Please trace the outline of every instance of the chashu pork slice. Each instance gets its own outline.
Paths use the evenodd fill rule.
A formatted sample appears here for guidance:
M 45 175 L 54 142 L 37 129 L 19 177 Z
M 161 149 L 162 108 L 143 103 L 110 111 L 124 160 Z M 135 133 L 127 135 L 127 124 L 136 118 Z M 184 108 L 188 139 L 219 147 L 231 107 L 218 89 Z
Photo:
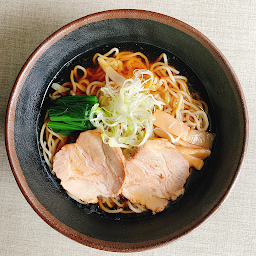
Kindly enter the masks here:
M 146 143 L 137 150 L 139 151 L 132 156 L 127 158 L 125 162 L 125 168 L 126 174 L 124 183 L 122 187 L 122 195 L 134 203 L 145 205 L 146 207 L 154 212 L 161 212 L 167 205 L 169 200 L 175 200 L 180 195 L 184 193 L 184 185 L 189 175 L 189 163 L 173 146 L 170 142 L 165 139 L 148 139 Z
M 120 148 L 113 148 L 103 143 L 101 137 L 101 132 L 97 130 L 92 130 L 81 133 L 77 139 L 76 143 L 68 144 L 62 147 L 60 151 L 56 153 L 53 163 L 53 170 L 61 181 L 62 187 L 72 195 L 85 202 L 90 203 L 98 203 L 98 196 L 111 197 L 119 194 L 124 178 L 124 158 Z

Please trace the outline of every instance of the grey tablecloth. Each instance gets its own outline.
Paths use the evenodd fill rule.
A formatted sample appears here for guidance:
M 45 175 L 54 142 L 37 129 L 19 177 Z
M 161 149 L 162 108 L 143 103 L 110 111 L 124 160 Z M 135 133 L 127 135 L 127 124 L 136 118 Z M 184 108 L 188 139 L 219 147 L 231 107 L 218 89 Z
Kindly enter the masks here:
M 193 255 L 197 256 L 214 255 L 256 255 L 256 137 L 255 99 L 256 95 L 256 2 L 251 0 L 189 0 L 149 0 L 145 1 L 135 0 L 96 0 L 92 1 L 84 0 L 0 0 L 0 121 L 0 255 L 91 255 L 120 255 L 124 253 L 104 252 L 81 245 L 57 232 L 45 223 L 33 210 L 24 198 L 16 183 L 7 159 L 4 140 L 4 128 L 6 107 L 11 90 L 19 71 L 26 60 L 38 45 L 51 34 L 59 28 L 68 23 L 83 16 L 96 12 L 111 9 L 127 8 L 144 9 L 161 13 L 171 16 L 191 25 L 206 35 L 224 54 L 236 72 L 241 83 L 246 98 L 250 120 L 250 138 L 247 154 L 239 177 L 231 193 L 219 210 L 210 218 L 198 228 L 178 240 L 159 248 L 139 253 L 132 253 L 132 255 Z

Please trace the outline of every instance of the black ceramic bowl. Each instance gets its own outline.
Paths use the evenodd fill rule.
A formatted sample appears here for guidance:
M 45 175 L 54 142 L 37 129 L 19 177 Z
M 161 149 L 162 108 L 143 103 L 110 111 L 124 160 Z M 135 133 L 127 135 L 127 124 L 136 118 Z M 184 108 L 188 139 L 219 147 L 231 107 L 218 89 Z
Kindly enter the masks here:
M 100 249 L 114 251 L 137 251 L 162 245 L 185 234 L 199 225 L 220 206 L 230 190 L 238 174 L 244 155 L 247 143 L 248 129 L 248 117 L 243 94 L 238 80 L 234 72 L 225 58 L 215 46 L 202 34 L 188 25 L 173 18 L 152 12 L 135 10 L 115 10 L 90 15 L 73 22 L 60 29 L 41 44 L 26 62 L 19 75 L 12 91 L 8 107 L 6 123 L 6 146 L 11 166 L 17 182 L 26 199 L 37 213 L 50 225 L 63 234 L 85 245 Z M 169 205 L 165 211 L 155 215 L 126 215 L 102 215 L 89 210 L 71 200 L 61 188 L 56 178 L 52 176 L 42 158 L 42 153 L 38 141 L 40 126 L 46 109 L 48 88 L 52 82 L 59 79 L 60 74 L 64 74 L 75 63 L 80 61 L 84 65 L 90 65 L 90 60 L 95 52 L 104 52 L 114 46 L 124 50 L 141 51 L 153 59 L 161 52 L 166 52 L 173 65 L 189 78 L 192 88 L 199 92 L 210 107 L 210 114 L 211 130 L 217 134 L 212 153 L 201 171 L 193 172 L 186 185 L 186 191 L 183 197 L 176 202 Z

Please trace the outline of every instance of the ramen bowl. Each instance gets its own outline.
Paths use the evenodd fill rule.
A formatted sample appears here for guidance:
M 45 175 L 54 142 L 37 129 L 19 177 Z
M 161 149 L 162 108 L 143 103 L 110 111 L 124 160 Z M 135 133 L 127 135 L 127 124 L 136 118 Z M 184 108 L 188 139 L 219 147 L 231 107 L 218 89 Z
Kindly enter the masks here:
M 6 146 L 11 167 L 19 187 L 27 200 L 32 207 L 45 222 L 64 235 L 78 242 L 91 247 L 104 250 L 126 252 L 143 250 L 156 247 L 172 241 L 186 234 L 204 222 L 222 203 L 230 191 L 238 175 L 244 156 L 247 144 L 248 130 L 248 119 L 245 101 L 240 84 L 233 70 L 227 60 L 214 44 L 201 33 L 190 26 L 176 19 L 153 12 L 138 10 L 114 10 L 94 14 L 84 17 L 69 24 L 60 29 L 43 42 L 34 52 L 24 65 L 17 78 L 10 97 L 6 119 Z M 39 133 L 48 104 L 48 94 L 51 83 L 66 73 L 72 65 L 81 61 L 83 65 L 89 65 L 92 57 L 96 52 L 104 53 L 113 47 L 117 47 L 122 50 L 141 51 L 153 59 L 160 53 L 165 52 L 173 65 L 184 75 L 188 77 L 190 84 L 202 97 L 207 103 L 209 107 L 210 128 L 216 135 L 211 155 L 206 161 L 202 170 L 193 172 L 188 179 L 184 195 L 174 202 L 169 204 L 165 210 L 154 215 L 150 214 L 128 214 L 99 214 L 96 209 L 87 207 L 76 202 L 69 197 L 62 188 L 55 176 L 51 174 L 42 156 L 42 150 L 39 143 Z

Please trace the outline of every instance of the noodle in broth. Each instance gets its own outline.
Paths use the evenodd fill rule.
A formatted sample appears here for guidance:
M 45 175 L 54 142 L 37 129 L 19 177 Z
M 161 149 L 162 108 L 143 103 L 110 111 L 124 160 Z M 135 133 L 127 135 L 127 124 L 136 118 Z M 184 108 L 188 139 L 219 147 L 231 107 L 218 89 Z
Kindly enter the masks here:
M 143 53 L 139 52 L 121 51 L 117 48 L 113 48 L 105 54 L 96 53 L 93 58 L 94 68 L 86 68 L 80 65 L 76 65 L 70 73 L 70 80 L 62 84 L 56 84 L 52 86 L 56 91 L 50 95 L 51 101 L 67 95 L 94 95 L 99 99 L 99 103 L 104 103 L 105 98 L 103 97 L 101 89 L 105 87 L 106 83 L 105 76 L 105 72 L 97 62 L 97 58 L 101 57 L 120 74 L 127 79 L 133 77 L 134 71 L 139 69 L 152 71 L 154 77 L 153 81 L 148 91 L 155 99 L 163 103 L 163 110 L 184 123 L 192 129 L 200 131 L 207 131 L 209 124 L 207 113 L 208 113 L 208 107 L 206 103 L 200 99 L 199 95 L 195 93 L 190 93 L 186 77 L 180 75 L 178 70 L 168 64 L 168 60 L 166 54 L 162 53 L 156 61 L 150 63 L 148 59 Z M 49 118 L 47 111 L 40 134 L 40 141 L 43 151 L 43 155 L 46 162 L 52 172 L 53 157 L 64 145 L 75 141 L 76 136 L 58 134 L 54 132 L 48 127 Z M 99 197 L 99 205 L 103 211 L 110 213 L 139 213 L 147 210 L 144 205 L 134 204 L 124 198 L 109 198 Z M 75 197 L 67 191 L 68 195 L 80 203 L 87 204 Z

